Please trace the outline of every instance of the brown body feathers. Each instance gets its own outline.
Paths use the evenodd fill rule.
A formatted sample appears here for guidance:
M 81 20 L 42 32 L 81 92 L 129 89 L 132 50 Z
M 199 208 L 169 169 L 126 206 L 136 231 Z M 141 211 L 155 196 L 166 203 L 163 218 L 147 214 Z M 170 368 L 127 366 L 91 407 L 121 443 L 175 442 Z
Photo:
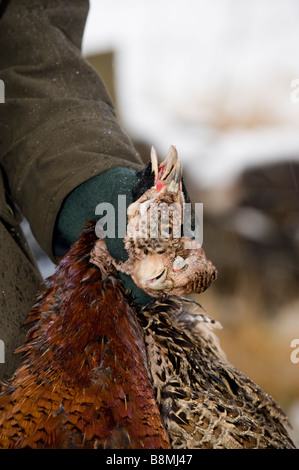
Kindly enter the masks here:
M 85 231 L 61 262 L 57 271 L 47 282 L 47 287 L 39 296 L 38 301 L 29 314 L 27 323 L 36 322 L 28 334 L 26 344 L 18 350 L 24 354 L 24 362 L 5 387 L 0 397 L 0 448 L 168 448 L 169 443 L 153 393 L 144 344 L 143 333 L 134 313 L 125 298 L 118 278 L 111 274 L 102 279 L 99 269 L 89 262 L 90 252 L 97 238 L 92 224 Z

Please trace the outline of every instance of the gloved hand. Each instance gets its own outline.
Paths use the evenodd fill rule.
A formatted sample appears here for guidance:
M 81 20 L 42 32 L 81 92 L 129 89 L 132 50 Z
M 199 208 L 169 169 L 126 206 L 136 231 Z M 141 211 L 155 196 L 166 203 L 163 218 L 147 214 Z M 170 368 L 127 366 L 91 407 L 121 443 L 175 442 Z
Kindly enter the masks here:
M 106 244 L 109 252 L 116 261 L 125 261 L 128 257 L 123 243 L 123 239 L 118 237 L 118 195 L 126 195 L 126 208 L 133 202 L 132 189 L 137 184 L 137 179 L 135 170 L 123 167 L 115 167 L 95 176 L 80 185 L 71 192 L 65 200 L 60 211 L 56 225 L 56 232 L 54 244 L 54 252 L 56 245 L 62 241 L 66 251 L 72 243 L 78 239 L 86 222 L 90 220 L 95 220 L 100 217 L 95 215 L 96 206 L 100 203 L 107 202 L 113 205 L 115 209 L 115 238 L 105 238 Z M 119 272 L 119 276 L 124 282 L 125 288 L 131 290 L 137 304 L 144 304 L 150 301 L 151 297 L 137 287 L 131 277 Z M 59 255 L 63 254 L 56 249 L 56 254 Z

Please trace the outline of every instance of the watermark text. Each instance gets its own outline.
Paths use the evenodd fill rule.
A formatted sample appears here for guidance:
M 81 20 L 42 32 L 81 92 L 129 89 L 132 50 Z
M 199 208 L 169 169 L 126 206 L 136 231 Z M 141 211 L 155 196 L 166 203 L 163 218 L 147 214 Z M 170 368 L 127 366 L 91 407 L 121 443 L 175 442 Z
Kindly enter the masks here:
M 5 345 L 3 340 L 0 340 L 0 364 L 3 363 L 5 363 Z
M 290 86 L 292 86 L 290 87 L 295 89 L 291 92 L 290 98 L 292 103 L 296 104 L 299 103 L 299 78 L 294 78 L 296 79 L 293 79 Z
M 296 364 L 299 363 L 299 339 L 293 339 L 290 344 L 290 347 L 295 349 L 291 352 L 291 354 L 290 358 L 292 363 Z
M 0 103 L 5 103 L 5 86 L 4 81 L 0 79 Z
M 139 214 L 133 218 L 133 222 L 127 225 L 126 214 L 126 195 L 119 195 L 118 200 L 117 215 L 113 204 L 106 202 L 101 203 L 96 206 L 95 214 L 101 216 L 96 225 L 95 230 L 98 238 L 123 238 L 128 235 L 131 238 L 179 238 L 184 236 L 190 239 L 190 243 L 186 242 L 185 246 L 188 250 L 194 248 L 194 241 L 201 246 L 203 242 L 203 203 L 194 203 L 194 211 L 192 211 L 191 203 L 185 203 L 183 212 L 179 203 L 166 204 L 166 203 L 155 204 L 147 201 L 139 205 Z

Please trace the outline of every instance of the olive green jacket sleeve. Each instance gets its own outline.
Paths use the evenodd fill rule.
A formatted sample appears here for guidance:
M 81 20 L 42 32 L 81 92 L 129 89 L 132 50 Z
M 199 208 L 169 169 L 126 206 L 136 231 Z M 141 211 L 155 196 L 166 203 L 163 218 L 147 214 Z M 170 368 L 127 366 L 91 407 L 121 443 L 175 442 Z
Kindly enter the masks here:
M 89 4 L 86 0 L 11 0 L 1 3 L 0 36 L 1 51 L 0 60 L 0 77 L 5 83 L 5 104 L 0 104 L 0 165 L 7 181 L 12 198 L 28 221 L 38 242 L 53 260 L 52 239 L 56 218 L 63 201 L 72 190 L 95 175 L 114 167 L 140 168 L 142 163 L 130 140 L 117 123 L 112 103 L 100 78 L 81 56 L 80 48 Z

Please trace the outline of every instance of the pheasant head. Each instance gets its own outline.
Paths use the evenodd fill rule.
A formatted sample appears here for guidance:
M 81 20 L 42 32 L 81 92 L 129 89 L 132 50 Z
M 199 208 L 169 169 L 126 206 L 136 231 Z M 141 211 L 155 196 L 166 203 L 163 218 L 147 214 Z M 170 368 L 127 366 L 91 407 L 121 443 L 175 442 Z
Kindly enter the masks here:
M 207 289 L 217 276 L 216 268 L 207 257 L 201 245 L 181 233 L 185 209 L 185 194 L 182 179 L 182 165 L 178 157 L 175 147 L 171 146 L 170 150 L 165 160 L 159 165 L 156 151 L 152 147 L 151 154 L 151 160 L 140 175 L 139 186 L 144 187 L 151 180 L 151 185 L 128 208 L 127 213 L 128 219 L 127 232 L 124 243 L 129 257 L 127 261 L 116 265 L 118 270 L 130 275 L 138 287 L 142 289 L 152 297 L 158 297 L 163 293 L 178 295 L 188 294 L 192 292 L 200 293 Z

